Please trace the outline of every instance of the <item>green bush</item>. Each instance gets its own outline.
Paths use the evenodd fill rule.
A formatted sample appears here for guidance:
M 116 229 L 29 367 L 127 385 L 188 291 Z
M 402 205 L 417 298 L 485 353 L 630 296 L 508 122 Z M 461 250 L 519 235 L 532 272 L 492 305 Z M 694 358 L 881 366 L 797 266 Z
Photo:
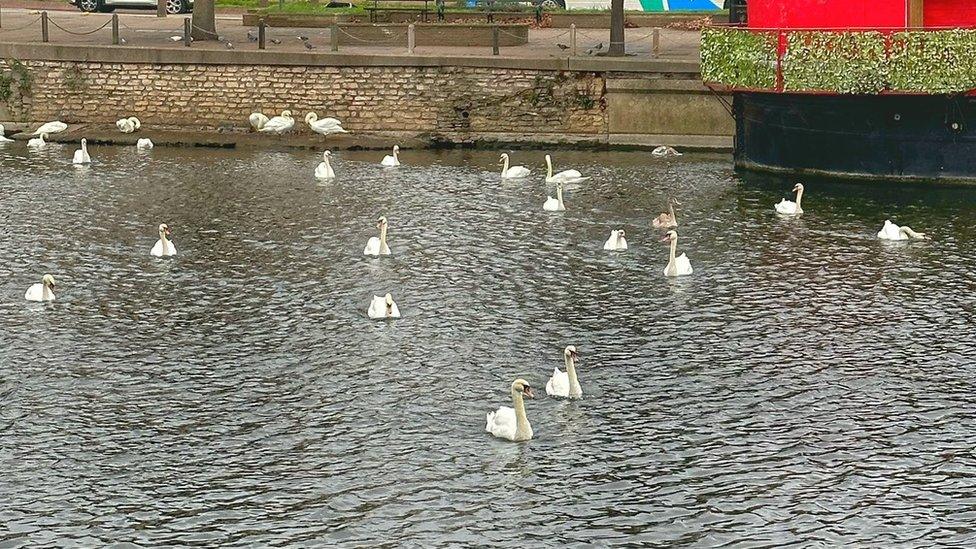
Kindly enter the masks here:
M 738 87 L 753 88 L 773 88 L 776 83 L 776 32 L 745 32 L 736 29 L 715 27 L 711 28 L 702 28 L 701 49 L 701 73 L 704 81 L 720 83 Z

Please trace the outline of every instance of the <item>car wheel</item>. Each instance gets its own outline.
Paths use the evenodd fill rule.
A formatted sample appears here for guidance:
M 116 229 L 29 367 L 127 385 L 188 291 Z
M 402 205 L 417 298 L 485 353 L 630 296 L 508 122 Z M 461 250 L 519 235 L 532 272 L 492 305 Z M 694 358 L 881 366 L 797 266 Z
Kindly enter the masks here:
M 541 4 L 544 9 L 565 9 L 565 0 L 542 0 Z
M 91 13 L 99 11 L 100 5 L 99 0 L 78 0 L 77 6 L 81 11 Z
M 177 14 L 184 13 L 186 8 L 186 4 L 185 0 L 159 0 L 161 1 L 165 1 L 166 11 L 169 14 Z

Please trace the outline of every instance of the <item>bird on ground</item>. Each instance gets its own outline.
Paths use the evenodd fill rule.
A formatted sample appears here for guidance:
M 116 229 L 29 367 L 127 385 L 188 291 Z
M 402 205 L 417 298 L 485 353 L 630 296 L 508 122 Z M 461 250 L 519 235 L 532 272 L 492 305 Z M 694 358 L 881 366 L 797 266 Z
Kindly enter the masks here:
M 306 50 L 311 50 L 315 49 L 315 46 L 310 43 L 309 41 L 304 42 Z
M 272 38 L 270 41 L 274 44 L 279 45 L 277 44 L 281 44 L 281 40 L 280 39 Z
M 128 134 L 129 133 L 133 133 L 141 128 L 141 122 L 138 118 L 133 116 L 133 117 L 122 118 L 116 121 L 116 125 L 120 132 Z
M 273 117 L 266 122 L 258 132 L 266 133 L 281 134 L 293 128 L 295 122 L 289 110 L 284 110 L 281 115 Z
M 257 37 L 259 36 L 254 35 L 252 31 L 247 31 L 247 37 L 248 41 L 253 42 L 257 42 L 259 38 Z
M 317 114 L 314 112 L 310 112 L 306 115 L 305 120 L 306 124 L 315 132 L 326 136 L 335 133 L 349 133 L 341 127 L 341 123 L 338 119 L 328 117 L 319 119 Z
M 230 50 L 232 50 L 234 49 L 234 45 L 229 41 L 227 43 L 226 41 L 225 47 Z
M 307 41 L 310 39 L 306 36 L 302 35 L 298 35 L 297 38 L 302 41 Z
M 267 116 L 260 112 L 256 112 L 249 115 L 249 122 L 254 131 L 259 131 L 266 125 L 269 120 Z
M 33 135 L 50 134 L 58 133 L 63 131 L 67 129 L 67 125 L 60 121 L 51 121 L 53 122 L 48 122 L 42 125 L 33 132 Z
M 556 45 L 559 49 L 564 51 L 570 49 L 570 46 L 564 44 L 558 43 Z

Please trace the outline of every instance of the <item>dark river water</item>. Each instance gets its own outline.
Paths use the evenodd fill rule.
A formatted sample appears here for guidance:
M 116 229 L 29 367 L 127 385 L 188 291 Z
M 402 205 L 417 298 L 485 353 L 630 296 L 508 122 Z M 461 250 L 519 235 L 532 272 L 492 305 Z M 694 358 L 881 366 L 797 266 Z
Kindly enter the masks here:
M 311 177 L 321 153 L 128 148 L 92 147 L 93 167 L 78 170 L 69 163 L 74 146 L 53 146 L 40 155 L 11 143 L 0 154 L 0 547 L 138 546 L 562 547 L 976 546 L 976 297 L 976 189 L 852 185 L 807 181 L 802 219 L 782 219 L 772 209 L 795 181 L 735 176 L 726 155 L 659 160 L 646 153 L 555 152 L 556 169 L 577 168 L 593 178 L 566 192 L 566 213 L 544 213 L 543 152 L 515 151 L 512 160 L 535 170 L 530 181 L 501 183 L 495 173 L 498 152 L 402 152 L 400 169 L 379 169 L 382 152 L 336 152 L 336 182 L 320 185 Z M 539 396 L 526 406 L 536 437 L 526 444 L 497 440 L 485 432 L 485 412 L 510 403 L 509 388 L 516 376 L 529 380 Z M 672 195 L 680 201 L 678 248 L 690 257 L 695 273 L 675 281 L 662 276 L 669 249 L 649 223 Z M 544 384 L 569 344 L 579 347 L 583 401 L 547 399 Z M 886 244 L 874 236 L 886 218 L 932 235 L 933 241 Z M 365 259 L 361 252 L 380 215 L 388 216 L 391 257 Z M 367 320 L 370 298 L 390 291 L 404 316 L 393 323 Z M 23 292 L 47 272 L 59 281 L 53 304 L 26 303 Z M 148 254 L 164 221 L 171 227 L 179 257 L 159 261 Z M 603 243 L 614 228 L 626 228 L 630 250 L 605 253 Z

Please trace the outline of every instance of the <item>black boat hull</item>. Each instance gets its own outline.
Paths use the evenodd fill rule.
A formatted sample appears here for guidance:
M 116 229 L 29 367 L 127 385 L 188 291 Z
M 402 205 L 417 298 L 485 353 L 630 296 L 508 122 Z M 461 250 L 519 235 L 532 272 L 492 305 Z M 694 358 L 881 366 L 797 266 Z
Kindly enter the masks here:
M 850 179 L 921 181 L 976 185 L 976 96 L 828 95 L 753 93 L 734 93 L 733 108 L 736 120 L 735 163 L 737 168 L 802 175 L 832 176 Z

